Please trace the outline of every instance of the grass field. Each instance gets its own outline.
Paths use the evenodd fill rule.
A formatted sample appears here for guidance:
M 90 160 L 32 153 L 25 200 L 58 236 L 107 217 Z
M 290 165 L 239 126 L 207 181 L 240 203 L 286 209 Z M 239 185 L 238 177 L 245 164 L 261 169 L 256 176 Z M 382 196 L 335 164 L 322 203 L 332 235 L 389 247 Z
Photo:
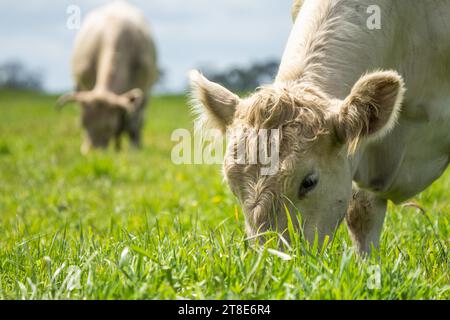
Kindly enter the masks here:
M 291 249 L 282 254 L 269 246 L 252 246 L 245 238 L 243 216 L 238 204 L 222 180 L 219 166 L 195 165 L 175 166 L 170 159 L 171 147 L 170 134 L 176 128 L 193 128 L 184 97 L 155 97 L 147 115 L 144 149 L 140 151 L 96 152 L 83 157 L 79 151 L 81 133 L 77 107 L 70 106 L 60 112 L 53 110 L 55 97 L 26 93 L 0 92 L 0 299 L 164 299 L 168 298 L 215 299 L 450 299 L 450 262 L 448 253 L 450 240 L 450 170 L 427 190 L 413 199 L 427 211 L 424 215 L 415 208 L 390 205 L 384 229 L 380 252 L 368 259 L 360 259 L 352 249 L 345 225 L 341 226 L 335 239 L 327 248 L 318 251 L 309 247 L 300 239 L 296 239 Z

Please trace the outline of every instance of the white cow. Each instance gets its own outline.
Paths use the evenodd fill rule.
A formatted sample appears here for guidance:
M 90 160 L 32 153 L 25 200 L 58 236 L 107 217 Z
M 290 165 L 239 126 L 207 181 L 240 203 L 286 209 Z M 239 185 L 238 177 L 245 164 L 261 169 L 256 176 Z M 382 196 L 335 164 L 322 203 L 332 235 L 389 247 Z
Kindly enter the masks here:
M 81 149 L 84 154 L 92 147 L 107 147 L 111 139 L 115 139 L 116 148 L 120 150 L 120 137 L 123 132 L 127 132 L 134 146 L 140 146 L 141 140 L 141 133 L 148 91 L 157 79 L 156 49 L 145 18 L 139 10 L 122 1 L 115 1 L 90 13 L 87 17 L 76 39 L 72 62 L 73 77 L 76 83 L 76 92 L 62 96 L 59 101 L 60 106 L 72 100 L 78 102 L 82 110 L 82 124 L 86 131 L 86 136 Z
M 286 229 L 286 218 L 283 203 L 289 206 L 291 214 L 297 209 L 301 214 L 305 236 L 311 242 L 316 231 L 321 242 L 326 235 L 331 235 L 345 217 L 352 238 L 360 252 L 369 252 L 372 245 L 378 246 L 388 200 L 399 203 L 421 192 L 442 174 L 448 165 L 450 157 L 450 2 L 434 0 L 378 0 L 305 0 L 290 35 L 275 82 L 258 90 L 244 100 L 217 84 L 210 82 L 197 72 L 191 72 L 191 81 L 198 108 L 206 115 L 210 124 L 221 129 L 250 128 L 281 128 L 280 169 L 275 176 L 262 176 L 256 164 L 237 164 L 232 160 L 235 148 L 229 147 L 225 158 L 224 173 L 233 193 L 239 198 L 245 212 L 247 232 L 252 235 L 267 229 L 275 229 L 282 232 Z M 381 18 L 380 30 L 373 20 Z

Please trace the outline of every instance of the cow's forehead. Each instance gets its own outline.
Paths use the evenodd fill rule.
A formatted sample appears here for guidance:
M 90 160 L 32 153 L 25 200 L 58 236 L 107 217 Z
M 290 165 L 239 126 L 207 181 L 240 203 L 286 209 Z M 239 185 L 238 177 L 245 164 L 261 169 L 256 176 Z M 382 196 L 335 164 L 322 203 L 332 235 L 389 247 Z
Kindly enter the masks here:
M 227 157 L 236 157 L 238 152 L 243 152 L 247 157 L 249 153 L 268 152 L 273 151 L 272 146 L 278 153 L 279 159 L 282 160 L 303 154 L 309 150 L 320 137 L 329 133 L 328 127 L 323 123 L 304 123 L 294 120 L 288 122 L 277 128 L 263 129 L 252 126 L 237 126 L 228 131 L 227 142 L 228 140 L 227 151 Z
M 235 120 L 237 125 L 259 128 L 278 128 L 291 121 L 309 122 L 314 123 L 314 118 L 319 119 L 324 119 L 331 100 L 317 88 L 303 83 L 289 82 L 286 83 L 262 87 L 250 96 L 242 100 L 237 109 Z

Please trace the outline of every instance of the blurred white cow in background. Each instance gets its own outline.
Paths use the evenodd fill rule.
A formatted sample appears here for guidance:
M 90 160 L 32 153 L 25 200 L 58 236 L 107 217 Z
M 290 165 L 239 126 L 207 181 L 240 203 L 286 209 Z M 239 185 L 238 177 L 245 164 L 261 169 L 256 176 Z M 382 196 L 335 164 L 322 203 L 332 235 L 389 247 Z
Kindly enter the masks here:
M 72 71 L 76 86 L 76 92 L 64 95 L 57 101 L 60 106 L 72 101 L 78 102 L 82 112 L 82 124 L 86 133 L 81 149 L 84 154 L 91 148 L 106 148 L 111 139 L 115 139 L 115 146 L 118 151 L 121 146 L 120 139 L 122 133 L 127 132 L 133 145 L 137 147 L 141 146 L 141 134 L 148 91 L 156 81 L 158 73 L 157 68 L 155 46 L 145 17 L 139 10 L 122 1 L 116 1 L 89 13 L 76 39 L 72 62 Z

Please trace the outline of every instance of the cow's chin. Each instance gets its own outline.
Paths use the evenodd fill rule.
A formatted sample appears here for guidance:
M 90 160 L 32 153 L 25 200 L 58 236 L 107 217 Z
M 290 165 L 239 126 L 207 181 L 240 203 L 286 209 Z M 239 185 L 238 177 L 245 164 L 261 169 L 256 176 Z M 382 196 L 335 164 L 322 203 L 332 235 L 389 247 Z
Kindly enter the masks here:
M 252 239 L 258 240 L 259 243 L 263 243 L 271 239 L 276 238 L 275 241 L 282 245 L 283 243 L 290 242 L 291 238 L 288 231 L 289 227 L 288 226 L 289 222 L 286 209 L 279 210 L 268 212 L 264 215 L 261 214 L 261 211 L 255 210 L 246 213 L 246 228 L 245 230 L 248 237 Z M 294 213 L 291 211 L 290 216 L 294 232 L 299 232 L 299 225 L 298 220 Z
M 327 206 L 329 210 L 323 211 L 310 211 L 306 210 L 300 211 L 301 215 L 301 227 L 306 241 L 312 246 L 316 241 L 320 249 L 324 243 L 326 236 L 331 241 L 343 220 L 344 220 L 346 214 L 348 203 L 347 199 L 333 202 L 333 205 Z
M 107 136 L 99 137 L 95 136 L 93 137 L 88 134 L 85 139 L 82 145 L 81 150 L 82 153 L 85 154 L 94 149 L 102 150 L 107 149 L 111 140 L 111 137 L 105 137 Z
M 91 143 L 92 148 L 97 149 L 106 149 L 108 148 L 110 139 L 106 139 L 104 140 L 92 142 Z

